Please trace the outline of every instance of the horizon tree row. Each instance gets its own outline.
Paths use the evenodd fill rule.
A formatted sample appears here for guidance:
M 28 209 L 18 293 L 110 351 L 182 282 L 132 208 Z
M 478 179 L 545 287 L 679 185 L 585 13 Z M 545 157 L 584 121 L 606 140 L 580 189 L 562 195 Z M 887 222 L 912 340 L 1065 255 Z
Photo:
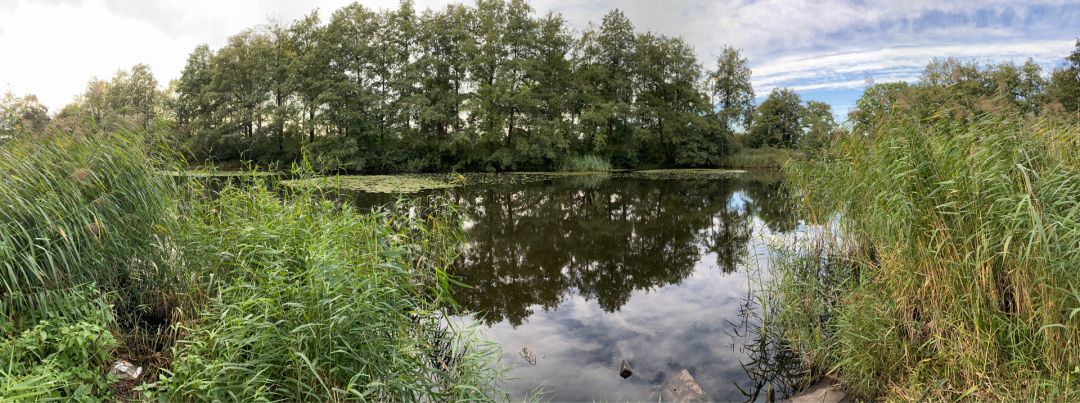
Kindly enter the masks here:
M 460 169 L 493 170 L 554 169 L 573 156 L 598 155 L 618 167 L 716 165 L 733 150 L 732 126 L 747 125 L 754 99 L 747 62 L 735 48 L 725 48 L 714 71 L 704 71 L 693 50 L 684 40 L 636 30 L 624 14 L 616 9 L 575 37 L 562 16 L 551 12 L 538 17 L 525 0 L 479 0 L 474 7 L 459 5 L 417 13 L 407 0 L 396 10 L 374 11 L 355 3 L 333 12 L 324 24 L 315 12 L 286 26 L 275 22 L 242 31 L 216 51 L 204 45 L 195 49 L 175 87 L 176 127 L 196 159 L 284 162 L 298 159 L 303 148 L 318 169 L 379 172 Z

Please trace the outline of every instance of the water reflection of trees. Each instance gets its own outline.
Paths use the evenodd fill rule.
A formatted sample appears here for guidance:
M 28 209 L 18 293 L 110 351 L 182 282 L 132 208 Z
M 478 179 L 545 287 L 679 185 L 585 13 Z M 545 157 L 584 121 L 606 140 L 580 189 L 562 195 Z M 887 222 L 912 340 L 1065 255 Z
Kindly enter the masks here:
M 595 299 L 605 311 L 616 311 L 627 302 L 632 292 L 677 283 L 688 277 L 703 254 L 714 253 L 720 270 L 731 272 L 743 260 L 751 233 L 748 207 L 730 201 L 734 192 L 745 189 L 745 182 L 736 180 L 664 181 L 620 179 L 583 184 L 564 180 L 524 185 L 477 187 L 456 190 L 454 195 L 472 221 L 468 236 L 471 246 L 453 272 L 473 288 L 458 288 L 454 294 L 459 303 L 488 323 L 506 320 L 515 326 L 521 324 L 537 305 L 546 309 L 556 307 L 572 290 L 589 299 Z
M 748 212 L 762 220 L 771 232 L 788 232 L 794 230 L 798 222 L 796 215 L 792 213 L 792 206 L 789 188 L 782 185 L 781 176 L 760 174 L 755 176 L 747 175 L 739 178 L 749 199 L 747 206 Z

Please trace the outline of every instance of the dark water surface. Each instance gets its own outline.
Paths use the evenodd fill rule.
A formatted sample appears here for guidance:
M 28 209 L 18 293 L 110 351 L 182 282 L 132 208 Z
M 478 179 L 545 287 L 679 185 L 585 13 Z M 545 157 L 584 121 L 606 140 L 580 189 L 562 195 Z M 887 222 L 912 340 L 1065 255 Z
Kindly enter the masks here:
M 777 175 L 747 174 L 727 179 L 680 179 L 662 180 L 597 177 L 568 177 L 524 184 L 471 186 L 446 191 L 465 210 L 469 248 L 451 272 L 472 288 L 457 288 L 453 295 L 466 313 L 463 320 L 480 322 L 485 336 L 502 346 L 501 366 L 510 367 L 508 389 L 518 400 L 542 387 L 544 401 L 656 400 L 666 379 L 686 368 L 712 399 L 722 401 L 762 400 L 770 382 L 779 385 L 772 370 L 780 356 L 754 332 L 760 321 L 750 293 L 767 261 L 767 242 L 783 241 L 803 228 L 787 208 L 787 196 Z M 625 359 L 634 369 L 632 377 L 620 378 L 619 365 Z M 777 398 L 784 395 L 782 387 L 775 385 Z

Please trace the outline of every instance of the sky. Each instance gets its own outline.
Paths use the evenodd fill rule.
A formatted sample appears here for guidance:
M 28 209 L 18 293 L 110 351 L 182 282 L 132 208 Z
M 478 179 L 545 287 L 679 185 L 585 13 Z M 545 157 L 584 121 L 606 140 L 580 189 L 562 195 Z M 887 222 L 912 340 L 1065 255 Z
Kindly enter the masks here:
M 1048 69 L 1058 65 L 1071 50 L 1080 31 L 1080 0 L 981 1 L 769 0 L 535 0 L 531 3 L 538 12 L 557 11 L 579 32 L 613 8 L 622 9 L 639 30 L 681 37 L 694 47 L 703 66 L 711 67 L 724 44 L 741 48 L 753 69 L 753 84 L 760 101 L 775 87 L 793 88 L 806 100 L 830 102 L 836 115 L 843 118 L 869 82 L 914 81 L 933 57 L 953 56 L 985 63 L 1007 61 L 1022 63 L 1030 58 Z M 109 78 L 119 69 L 148 63 L 161 84 L 179 76 L 188 55 L 199 43 L 219 48 L 231 34 L 270 20 L 290 21 L 317 9 L 323 17 L 353 0 L 0 0 L 0 92 L 9 90 L 19 95 L 33 93 L 54 112 L 73 100 L 93 77 Z M 473 3 L 469 0 L 415 0 L 417 10 L 442 8 L 446 3 Z M 370 8 L 395 8 L 398 0 L 359 0 Z

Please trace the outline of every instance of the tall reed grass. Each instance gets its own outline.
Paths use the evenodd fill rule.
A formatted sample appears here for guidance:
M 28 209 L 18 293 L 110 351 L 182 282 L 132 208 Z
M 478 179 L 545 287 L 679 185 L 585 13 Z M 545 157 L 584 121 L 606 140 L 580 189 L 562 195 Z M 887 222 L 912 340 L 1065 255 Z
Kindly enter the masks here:
M 101 134 L 92 138 L 58 134 L 14 139 L 0 146 L 0 374 L 0 400 L 103 397 L 110 393 L 104 373 L 121 346 L 114 334 L 137 327 L 152 312 L 170 310 L 164 306 L 181 288 L 172 274 L 163 245 L 174 228 L 170 215 L 176 203 L 176 189 L 172 182 L 150 169 L 161 164 L 147 156 L 145 142 L 135 134 Z
M 1080 129 L 1075 123 L 988 114 L 964 123 L 941 114 L 925 121 L 897 114 L 870 136 L 846 136 L 816 160 L 790 163 L 785 170 L 802 206 L 810 216 L 838 231 L 831 246 L 787 260 L 778 283 L 784 297 L 782 319 L 794 342 L 812 362 L 839 377 L 850 392 L 863 397 L 952 400 L 960 398 L 1075 401 L 1080 398 L 1080 248 Z
M 580 156 L 572 156 L 566 159 L 560 166 L 560 171 L 573 172 L 607 172 L 612 170 L 612 166 L 609 160 L 602 157 L 594 155 L 584 155 Z
M 164 399 L 184 401 L 241 400 L 356 400 L 401 401 L 483 399 L 494 397 L 493 351 L 477 343 L 466 329 L 454 328 L 444 317 L 450 279 L 442 269 L 456 257 L 462 235 L 450 205 L 442 207 L 440 216 L 412 217 L 382 213 L 362 214 L 350 206 L 319 199 L 309 192 L 280 196 L 259 184 L 249 187 L 225 187 L 218 198 L 195 200 L 186 212 L 180 239 L 189 273 L 198 274 L 212 298 L 205 311 L 180 327 L 184 338 L 177 343 L 172 369 L 159 388 Z
M 492 352 L 467 330 L 453 326 L 445 317 L 452 282 L 442 269 L 456 257 L 461 245 L 461 221 L 450 204 L 436 216 L 360 212 L 346 204 L 330 202 L 310 191 L 277 192 L 254 174 L 249 181 L 231 181 L 211 193 L 197 180 L 179 180 L 162 172 L 175 170 L 159 149 L 147 153 L 149 141 L 139 134 L 100 134 L 80 136 L 58 134 L 16 140 L 0 145 L 0 401 L 53 399 L 102 400 L 137 397 L 168 400 L 483 400 L 497 397 Z M 112 362 L 121 357 L 145 366 L 154 377 L 141 379 L 136 393 L 104 376 Z
M 144 145 L 136 136 L 128 134 L 110 134 L 92 138 L 58 135 L 15 140 L 0 146 L 0 263 L 3 273 L 0 277 L 0 311 L 12 331 L 22 329 L 49 315 L 80 308 L 60 303 L 71 289 L 95 282 L 101 291 L 118 293 L 113 300 L 124 305 L 121 310 L 133 311 L 136 306 L 153 304 L 160 296 L 156 290 L 172 285 L 161 244 L 171 230 L 169 215 L 175 206 L 176 190 L 172 182 L 148 168 L 157 164 L 142 151 Z

